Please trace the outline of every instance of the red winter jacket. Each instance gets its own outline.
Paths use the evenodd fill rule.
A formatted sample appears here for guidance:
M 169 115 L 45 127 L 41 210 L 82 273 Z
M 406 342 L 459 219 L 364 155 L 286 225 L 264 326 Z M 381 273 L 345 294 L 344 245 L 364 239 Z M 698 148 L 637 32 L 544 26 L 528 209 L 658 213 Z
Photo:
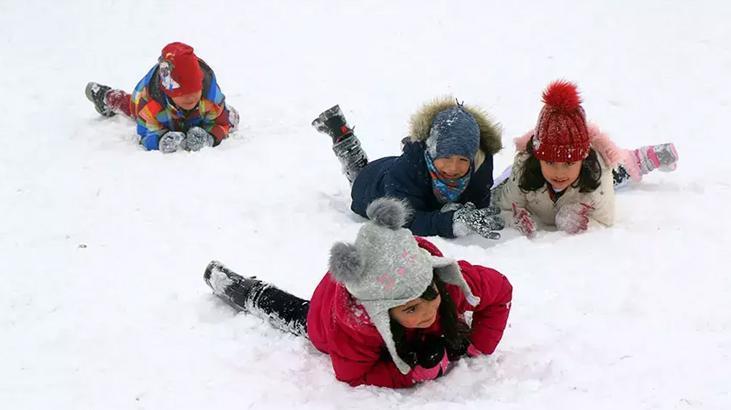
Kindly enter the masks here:
M 387 349 L 383 340 L 362 306 L 356 302 L 343 285 L 333 280 L 328 272 L 315 290 L 311 300 L 307 320 L 308 335 L 314 346 L 319 350 L 330 355 L 336 378 L 353 386 L 362 384 L 393 388 L 414 386 L 414 382 L 410 373 L 403 375 L 385 353 Z M 512 294 L 512 287 L 507 278 L 495 270 L 463 261 L 458 262 L 464 277 L 474 295 L 482 299 L 475 308 L 467 302 L 463 293 L 457 286 L 446 284 L 446 288 L 454 302 L 460 316 L 466 311 L 473 311 L 471 338 L 472 344 L 484 354 L 492 354 L 501 338 L 507 322 Z M 416 237 L 420 247 L 437 256 L 443 256 L 433 244 L 422 238 Z M 412 338 L 416 332 L 440 333 L 438 319 L 430 329 L 407 329 L 407 337 Z

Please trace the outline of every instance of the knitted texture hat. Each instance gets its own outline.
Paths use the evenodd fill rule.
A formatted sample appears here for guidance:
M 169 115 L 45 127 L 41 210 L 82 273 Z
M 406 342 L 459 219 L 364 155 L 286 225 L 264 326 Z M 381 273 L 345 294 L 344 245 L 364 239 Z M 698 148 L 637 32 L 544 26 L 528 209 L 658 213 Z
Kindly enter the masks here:
M 432 159 L 436 159 L 448 157 L 454 155 L 459 155 L 473 160 L 476 153 L 479 147 L 480 139 L 480 128 L 475 118 L 460 105 L 448 108 L 438 113 L 433 119 L 428 138 L 426 140 L 427 151 Z
M 544 104 L 540 113 L 533 138 L 533 151 L 536 158 L 540 160 L 556 162 L 570 162 L 582 160 L 587 157 L 590 147 L 590 141 L 583 108 L 575 85 L 565 81 L 555 81 L 549 85 L 542 95 Z
M 427 251 L 419 247 L 411 232 L 403 227 L 410 215 L 410 211 L 404 202 L 391 198 L 379 198 L 368 206 L 366 213 L 370 220 L 362 226 L 353 244 L 338 242 L 331 249 L 329 270 L 335 280 L 343 284 L 348 291 L 363 307 L 383 339 L 390 354 L 401 373 L 406 374 L 410 371 L 410 367 L 397 353 L 390 327 L 389 309 L 419 298 L 432 282 L 435 274 L 444 282 L 460 286 L 470 304 L 475 305 L 479 304 L 479 298 L 475 297 L 464 279 L 458 265 L 453 259 L 433 256 Z
M 158 60 L 159 69 L 158 73 L 163 91 L 170 97 L 175 97 L 196 92 L 202 90 L 203 74 L 198 59 L 190 46 L 179 42 L 175 42 L 167 45 L 162 49 L 161 55 Z

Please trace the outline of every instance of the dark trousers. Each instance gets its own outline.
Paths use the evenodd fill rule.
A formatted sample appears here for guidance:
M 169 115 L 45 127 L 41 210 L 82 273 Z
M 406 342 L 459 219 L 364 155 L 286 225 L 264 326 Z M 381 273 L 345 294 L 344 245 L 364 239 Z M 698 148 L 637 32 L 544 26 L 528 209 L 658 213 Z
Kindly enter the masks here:
M 307 336 L 307 316 L 310 302 L 290 294 L 268 283 L 252 278 L 245 278 L 240 281 L 235 281 L 226 288 L 226 298 L 234 307 L 269 321 L 274 327 L 299 336 Z
M 622 165 L 618 165 L 612 170 L 613 178 L 613 185 L 615 189 L 620 188 L 626 185 L 630 182 L 630 176 L 628 172 Z

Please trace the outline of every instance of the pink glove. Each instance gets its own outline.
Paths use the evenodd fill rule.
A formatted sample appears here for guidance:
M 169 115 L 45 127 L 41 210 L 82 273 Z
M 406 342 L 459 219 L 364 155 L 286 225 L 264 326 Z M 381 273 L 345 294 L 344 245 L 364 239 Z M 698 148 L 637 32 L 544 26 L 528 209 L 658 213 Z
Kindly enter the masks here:
M 563 207 L 556 213 L 555 221 L 557 228 L 571 234 L 576 234 L 584 231 L 588 229 L 589 218 L 587 214 L 594 209 L 592 206 L 585 203 L 574 203 Z
M 422 382 L 430 380 L 433 380 L 446 373 L 448 366 L 449 362 L 446 351 L 445 352 L 441 361 L 435 366 L 431 368 L 425 368 L 419 365 L 415 366 L 411 371 L 412 379 L 416 382 Z
M 529 211 L 525 208 L 519 207 L 514 203 L 512 203 L 513 215 L 513 222 L 517 230 L 528 237 L 533 237 L 535 233 L 536 229 L 536 225 Z
M 471 343 L 470 343 L 467 349 L 467 355 L 470 357 L 475 357 L 483 355 L 483 353 L 478 349 Z

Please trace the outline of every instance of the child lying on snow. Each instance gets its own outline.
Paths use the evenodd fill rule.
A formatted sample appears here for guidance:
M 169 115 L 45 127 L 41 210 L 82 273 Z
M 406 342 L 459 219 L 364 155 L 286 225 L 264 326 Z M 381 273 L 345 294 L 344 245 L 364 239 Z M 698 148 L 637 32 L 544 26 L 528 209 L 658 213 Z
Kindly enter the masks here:
M 434 245 L 402 228 L 409 214 L 403 202 L 390 198 L 380 198 L 368 205 L 367 214 L 371 220 L 360 229 L 354 244 L 336 243 L 331 250 L 329 270 L 315 290 L 310 301 L 300 299 L 253 277 L 241 277 L 214 260 L 207 268 L 204 277 L 214 294 L 241 310 L 268 319 L 275 326 L 298 335 L 307 335 L 317 349 L 330 355 L 336 378 L 353 386 L 370 385 L 398 388 L 437 378 L 445 373 L 450 363 L 465 355 L 474 356 L 493 353 L 502 336 L 508 318 L 513 289 L 506 277 L 492 269 L 443 257 Z M 471 327 L 466 324 L 463 315 L 467 311 L 474 311 Z
M 541 112 L 535 129 L 516 140 L 517 152 L 510 176 L 496 187 L 493 193 L 494 204 L 513 213 L 513 225 L 526 236 L 533 236 L 536 230 L 536 220 L 547 225 L 554 225 L 560 230 L 574 234 L 587 230 L 593 220 L 608 227 L 614 223 L 614 188 L 627 184 L 630 180 L 639 181 L 643 175 L 655 169 L 670 171 L 675 169 L 678 155 L 672 143 L 648 146 L 633 150 L 620 149 L 594 125 L 587 125 L 583 108 L 575 85 L 564 81 L 558 81 L 549 85 L 543 95 L 544 106 Z
M 315 129 L 332 137 L 333 150 L 343 166 L 343 170 L 352 185 L 352 211 L 366 217 L 366 207 L 375 199 L 388 196 L 406 200 L 415 211 L 405 226 L 417 235 L 429 236 L 436 235 L 449 238 L 475 233 L 491 239 L 497 239 L 501 236 L 495 231 L 503 228 L 504 222 L 497 207 L 490 208 L 490 189 L 493 183 L 493 155 L 502 148 L 499 130 L 480 109 L 456 103 L 454 99 L 444 98 L 428 103 L 411 118 L 410 138 L 404 139 L 401 156 L 385 157 L 369 163 L 358 139 L 337 105 L 323 112 L 313 123 Z
M 206 146 L 216 146 L 234 130 L 238 123 L 238 114 L 233 108 L 225 103 L 225 98 L 218 85 L 213 70 L 202 60 L 196 57 L 192 47 L 176 41 L 164 47 L 157 63 L 137 85 L 131 95 L 123 91 L 92 82 L 86 85 L 86 95 L 101 115 L 110 117 L 120 113 L 136 120 L 140 143 L 146 150 L 158 150 L 167 153 L 183 150 L 196 151 Z

